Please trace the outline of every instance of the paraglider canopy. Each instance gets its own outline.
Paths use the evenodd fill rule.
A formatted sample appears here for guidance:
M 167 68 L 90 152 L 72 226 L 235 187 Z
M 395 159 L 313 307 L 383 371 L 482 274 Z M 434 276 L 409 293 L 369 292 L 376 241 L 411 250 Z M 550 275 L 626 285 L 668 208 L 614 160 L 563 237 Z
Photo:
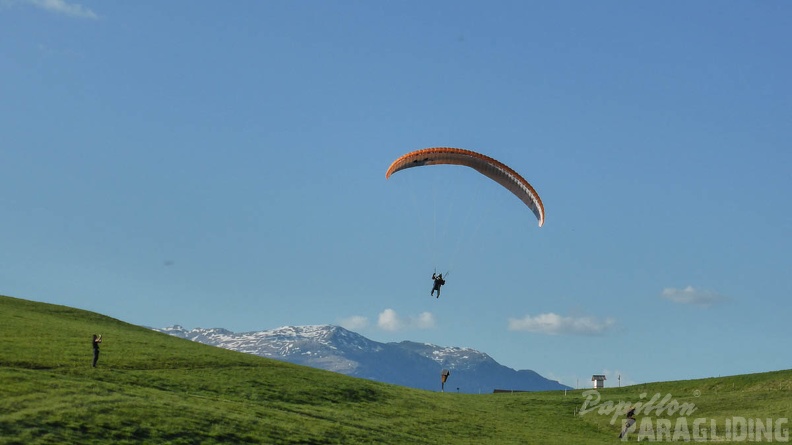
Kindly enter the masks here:
M 418 150 L 405 154 L 394 161 L 385 173 L 387 180 L 392 174 L 405 169 L 422 166 L 448 164 L 466 166 L 474 169 L 493 180 L 510 191 L 531 209 L 538 221 L 539 227 L 543 225 L 545 217 L 544 207 L 538 194 L 532 186 L 521 176 L 515 171 L 506 165 L 488 156 L 469 150 L 447 147 L 438 147 Z

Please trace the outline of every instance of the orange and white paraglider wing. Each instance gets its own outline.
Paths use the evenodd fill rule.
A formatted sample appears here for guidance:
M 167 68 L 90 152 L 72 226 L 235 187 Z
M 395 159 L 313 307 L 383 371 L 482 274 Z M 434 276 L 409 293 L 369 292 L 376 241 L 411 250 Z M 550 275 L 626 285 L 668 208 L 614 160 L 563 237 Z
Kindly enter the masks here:
M 529 207 L 537 218 L 539 227 L 543 225 L 545 217 L 545 211 L 541 200 L 537 192 L 525 179 L 512 169 L 499 161 L 482 154 L 463 149 L 446 147 L 437 147 L 418 150 L 408 153 L 398 158 L 391 164 L 386 173 L 386 179 L 394 173 L 409 168 L 422 166 L 446 164 L 467 166 L 474 169 L 493 180 L 510 191 Z

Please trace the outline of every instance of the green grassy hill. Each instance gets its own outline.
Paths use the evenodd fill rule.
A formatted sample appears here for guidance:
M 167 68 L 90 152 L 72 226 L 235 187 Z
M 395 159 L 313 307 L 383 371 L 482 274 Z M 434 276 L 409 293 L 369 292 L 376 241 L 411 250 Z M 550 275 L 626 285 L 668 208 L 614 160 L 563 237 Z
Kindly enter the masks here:
M 642 385 L 600 391 L 600 402 L 592 411 L 592 394 L 582 391 L 477 395 L 430 392 L 383 384 L 217 348 L 183 340 L 91 312 L 0 296 L 0 444 L 171 443 L 175 444 L 246 443 L 297 444 L 610 444 L 618 441 L 621 415 L 607 411 L 621 401 L 646 402 L 655 394 L 671 395 L 674 403 L 695 405 L 690 421 L 698 417 L 714 420 L 717 432 L 724 433 L 727 420 L 736 418 L 765 419 L 789 418 L 792 414 L 792 371 Z M 98 368 L 91 368 L 91 334 L 100 332 L 104 336 Z M 654 412 L 639 418 L 656 417 L 676 422 L 680 415 Z M 790 425 L 774 422 L 787 430 Z

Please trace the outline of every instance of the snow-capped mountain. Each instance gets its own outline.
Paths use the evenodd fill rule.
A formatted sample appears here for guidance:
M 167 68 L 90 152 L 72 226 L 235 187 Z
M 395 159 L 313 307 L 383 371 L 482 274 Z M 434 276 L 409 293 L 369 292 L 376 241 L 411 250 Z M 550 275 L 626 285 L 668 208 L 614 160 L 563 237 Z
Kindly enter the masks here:
M 499 364 L 488 355 L 470 348 L 446 347 L 407 341 L 396 343 L 380 343 L 338 326 L 326 325 L 288 326 L 266 331 L 235 333 L 221 328 L 205 329 L 198 328 L 189 330 L 178 325 L 154 330 L 201 343 L 363 378 L 421 389 L 434 390 L 440 389 L 440 373 L 444 368 L 451 372 L 445 390 L 472 393 L 491 392 L 496 389 L 535 391 L 540 390 L 555 390 L 569 388 L 556 381 L 549 380 L 530 370 L 517 371 Z

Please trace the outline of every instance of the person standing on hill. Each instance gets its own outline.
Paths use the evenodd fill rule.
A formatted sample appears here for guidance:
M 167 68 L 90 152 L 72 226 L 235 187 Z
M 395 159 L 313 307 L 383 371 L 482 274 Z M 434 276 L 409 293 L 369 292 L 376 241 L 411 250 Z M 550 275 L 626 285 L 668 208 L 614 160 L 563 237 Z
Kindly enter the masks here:
M 99 345 L 102 341 L 102 337 L 101 335 L 97 336 L 96 334 L 93 334 L 92 347 L 93 345 L 93 361 L 92 366 L 95 368 L 98 360 L 100 351 L 99 349 Z

